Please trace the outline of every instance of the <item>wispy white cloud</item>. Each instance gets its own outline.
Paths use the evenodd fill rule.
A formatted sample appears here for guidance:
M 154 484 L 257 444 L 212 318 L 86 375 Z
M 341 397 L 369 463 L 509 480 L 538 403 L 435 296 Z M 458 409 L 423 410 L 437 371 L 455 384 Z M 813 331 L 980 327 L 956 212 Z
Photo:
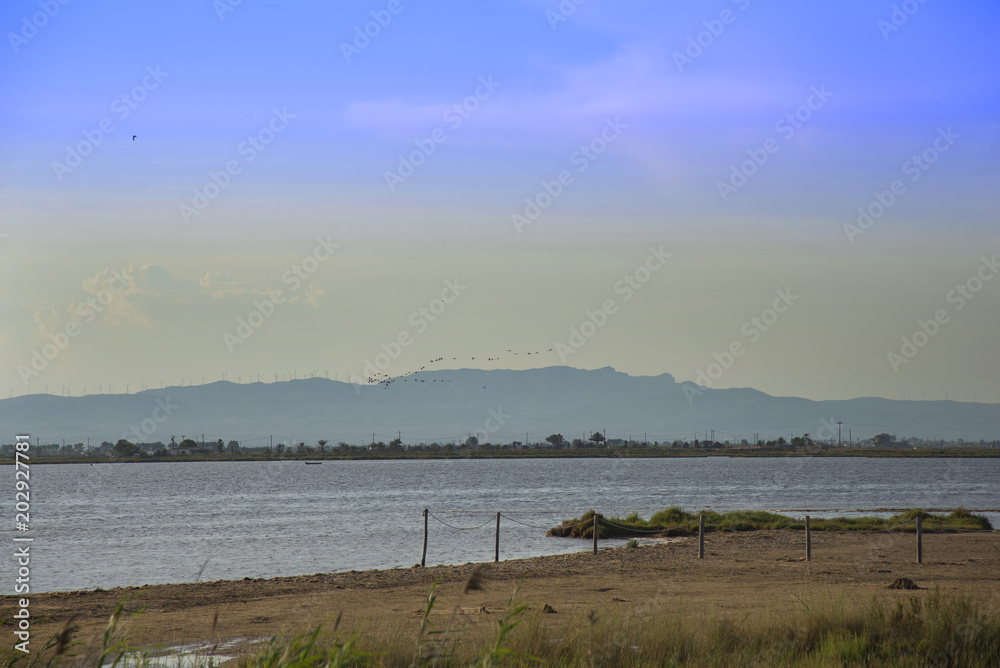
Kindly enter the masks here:
M 631 43 L 621 47 L 611 56 L 581 65 L 567 65 L 549 61 L 532 63 L 533 67 L 545 70 L 555 85 L 550 88 L 530 90 L 510 81 L 473 113 L 472 122 L 481 131 L 494 132 L 499 128 L 543 133 L 547 135 L 578 132 L 615 115 L 631 118 L 644 117 L 696 117 L 706 114 L 729 114 L 738 108 L 749 112 L 784 109 L 799 102 L 803 92 L 796 87 L 779 81 L 752 81 L 730 75 L 687 76 L 677 72 L 668 51 L 659 44 Z M 462 97 L 456 100 L 442 99 L 431 104 L 426 101 L 412 102 L 398 97 L 380 100 L 363 100 L 352 103 L 344 113 L 344 119 L 351 126 L 384 137 L 412 138 L 442 124 L 444 113 Z

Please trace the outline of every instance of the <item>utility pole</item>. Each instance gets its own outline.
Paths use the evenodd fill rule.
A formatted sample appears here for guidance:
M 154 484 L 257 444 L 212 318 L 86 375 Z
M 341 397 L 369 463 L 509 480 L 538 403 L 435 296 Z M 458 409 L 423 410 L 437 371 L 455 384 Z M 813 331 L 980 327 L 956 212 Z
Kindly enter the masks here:
M 842 421 L 837 421 L 838 427 L 838 446 L 842 446 L 842 439 L 841 435 L 842 433 L 841 429 Z

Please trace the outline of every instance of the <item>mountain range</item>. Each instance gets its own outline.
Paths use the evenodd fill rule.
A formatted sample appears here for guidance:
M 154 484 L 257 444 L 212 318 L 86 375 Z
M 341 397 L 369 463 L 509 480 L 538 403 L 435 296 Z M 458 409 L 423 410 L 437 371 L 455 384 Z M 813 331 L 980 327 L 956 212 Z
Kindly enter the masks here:
M 42 443 L 118 441 L 170 443 L 171 437 L 241 442 L 244 447 L 283 443 L 313 445 L 320 439 L 357 445 L 401 437 L 403 444 L 464 442 L 469 435 L 476 435 L 482 443 L 541 442 L 550 434 L 561 433 L 568 440 L 588 437 L 595 431 L 606 432 L 608 438 L 657 441 L 704 439 L 714 433 L 715 441 L 765 440 L 810 434 L 813 439 L 836 440 L 840 428 L 844 443 L 886 432 L 904 438 L 988 441 L 1000 438 L 1000 404 L 941 401 L 905 401 L 871 397 L 820 401 L 791 397 L 775 397 L 750 388 L 714 389 L 676 381 L 671 375 L 631 376 L 608 367 L 594 370 L 555 366 L 525 370 L 457 370 L 423 371 L 379 385 L 360 385 L 320 378 L 267 383 L 215 382 L 203 385 L 166 387 L 127 394 L 104 394 L 73 397 L 36 394 L 0 400 L 0 442 L 13 442 L 13 435 L 27 432 Z

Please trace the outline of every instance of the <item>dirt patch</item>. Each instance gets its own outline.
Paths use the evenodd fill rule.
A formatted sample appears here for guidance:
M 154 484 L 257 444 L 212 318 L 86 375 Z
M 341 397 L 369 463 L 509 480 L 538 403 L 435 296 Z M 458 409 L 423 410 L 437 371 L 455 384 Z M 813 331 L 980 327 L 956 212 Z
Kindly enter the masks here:
M 697 538 L 631 548 L 601 549 L 596 556 L 587 552 L 490 563 L 223 581 L 30 595 L 32 649 L 39 648 L 76 614 L 77 639 L 89 643 L 101 635 L 114 608 L 125 600 L 122 627 L 132 645 L 169 645 L 240 638 L 259 638 L 333 623 L 340 617 L 340 629 L 368 634 L 381 628 L 415 634 L 432 584 L 438 580 L 436 615 L 469 614 L 491 619 L 505 611 L 515 586 L 534 611 L 552 613 L 547 618 L 573 623 L 588 615 L 613 610 L 638 615 L 670 607 L 716 617 L 788 611 L 812 596 L 866 602 L 875 597 L 924 596 L 935 590 L 1000 602 L 1000 533 L 923 535 L 924 564 L 915 564 L 915 537 L 911 534 L 813 533 L 811 561 L 805 561 L 804 534 L 800 531 L 714 533 L 706 538 L 706 558 L 697 559 Z M 924 585 L 921 592 L 887 590 L 893 571 L 907 573 Z M 13 610 L 16 597 L 4 596 L 2 605 Z

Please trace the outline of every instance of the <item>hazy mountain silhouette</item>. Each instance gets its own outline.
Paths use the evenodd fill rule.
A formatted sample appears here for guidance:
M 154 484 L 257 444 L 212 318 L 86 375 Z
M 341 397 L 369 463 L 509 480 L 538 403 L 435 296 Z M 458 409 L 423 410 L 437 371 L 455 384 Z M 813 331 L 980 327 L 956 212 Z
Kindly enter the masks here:
M 820 402 L 795 397 L 774 397 L 752 389 L 713 390 L 675 381 L 671 374 L 633 377 L 610 368 L 582 370 L 564 366 L 527 370 L 472 370 L 423 371 L 385 385 L 358 385 L 319 378 L 271 383 L 237 383 L 222 381 L 198 386 L 170 387 L 129 394 L 74 396 L 32 395 L 0 400 L 0 429 L 3 442 L 12 442 L 16 433 L 28 433 L 45 443 L 118 441 L 169 442 L 171 436 L 241 441 L 245 445 L 266 445 L 270 434 L 276 443 L 315 445 L 318 439 L 361 445 L 375 439 L 388 442 L 401 430 L 404 443 L 464 441 L 471 432 L 499 444 L 524 440 L 526 431 L 534 443 L 557 431 L 569 440 L 606 429 L 608 437 L 642 439 L 645 431 L 650 441 L 703 439 L 714 428 L 716 440 L 788 437 L 808 433 L 815 438 L 836 438 L 836 421 L 842 421 L 845 442 L 850 428 L 855 440 L 883 432 L 905 437 L 988 440 L 1000 438 L 1000 405 L 946 401 L 903 401 L 872 398 Z

